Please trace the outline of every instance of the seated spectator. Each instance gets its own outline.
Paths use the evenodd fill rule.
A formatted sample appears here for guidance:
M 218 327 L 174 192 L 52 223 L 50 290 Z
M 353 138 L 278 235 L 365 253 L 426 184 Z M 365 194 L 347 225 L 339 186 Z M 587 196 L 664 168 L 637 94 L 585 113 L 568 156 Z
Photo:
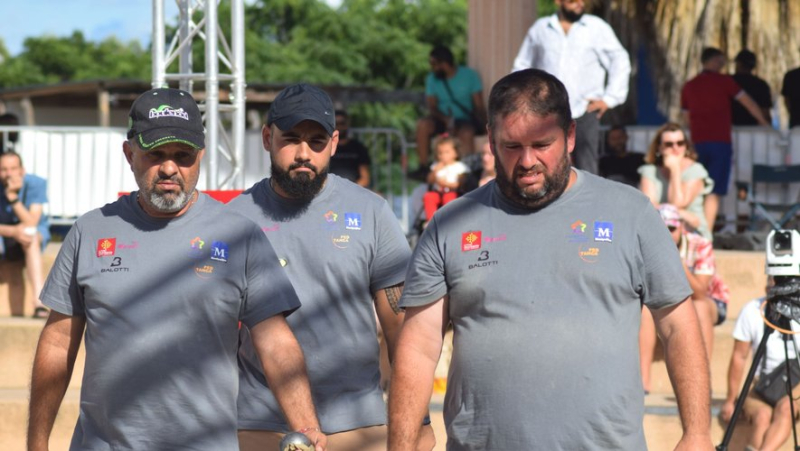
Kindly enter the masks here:
M 610 129 L 606 135 L 606 154 L 600 158 L 599 165 L 599 174 L 603 177 L 636 187 L 640 185 L 640 178 L 638 170 L 644 163 L 644 154 L 636 152 L 630 152 L 627 150 L 628 136 L 625 127 L 621 125 L 615 125 Z
M 431 71 L 427 76 L 425 82 L 426 103 L 429 111 L 429 115 L 417 121 L 416 140 L 419 168 L 409 173 L 409 177 L 421 180 L 426 180 L 429 164 L 429 147 L 431 137 L 445 133 L 458 138 L 462 146 L 461 150 L 464 155 L 473 154 L 473 141 L 475 136 L 486 134 L 486 113 L 483 98 L 481 80 L 476 71 L 464 66 L 456 66 L 453 54 L 447 47 L 437 46 L 430 52 L 429 59 Z
M 704 196 L 712 191 L 713 183 L 705 168 L 697 162 L 697 156 L 691 142 L 678 124 L 668 122 L 657 131 L 645 157 L 646 164 L 639 168 L 641 189 L 650 199 L 655 206 L 665 202 L 678 207 L 683 221 L 692 231 L 696 231 L 708 240 L 713 239 L 704 214 Z
M 704 342 L 696 345 L 701 346 L 705 345 L 707 356 L 711 356 L 713 345 L 713 327 L 724 322 L 727 314 L 727 306 L 730 296 L 728 288 L 716 272 L 712 243 L 698 234 L 686 231 L 678 210 L 674 205 L 662 204 L 657 208 L 678 248 L 686 276 L 693 291 L 691 299 L 699 320 Z M 648 308 L 643 308 L 640 332 L 640 357 L 641 371 L 645 393 L 650 391 L 650 372 L 656 341 L 656 332 L 652 316 Z
M 350 128 L 349 116 L 345 110 L 337 110 L 335 114 L 336 127 L 339 132 L 339 140 L 335 154 L 331 157 L 330 164 L 330 172 L 339 176 L 347 179 L 363 187 L 369 187 L 370 183 L 370 166 L 371 162 L 369 151 L 364 144 L 354 137 L 349 136 L 349 126 Z
M 7 137 L 4 132 L 0 132 L 0 153 L 2 153 L 10 150 L 14 150 L 14 146 L 18 139 L 18 132 L 9 132 Z M 17 116 L 11 113 L 6 113 L 1 115 L 0 116 L 0 127 L 5 126 L 19 126 L 19 120 Z
M 436 211 L 442 206 L 457 198 L 458 189 L 464 178 L 469 172 L 469 168 L 459 160 L 459 141 L 452 137 L 442 136 L 435 141 L 435 146 L 437 162 L 433 163 L 427 180 L 430 188 L 423 198 L 423 203 L 426 216 L 426 221 L 430 221 Z
M 46 318 L 50 312 L 38 299 L 43 286 L 42 261 L 42 252 L 50 237 L 48 219 L 43 213 L 43 206 L 47 203 L 46 188 L 46 181 L 39 177 L 25 172 L 20 155 L 12 151 L 8 151 L 0 155 L 0 180 L 5 191 L 0 199 L 0 234 L 4 250 L 0 264 L 0 281 L 9 283 L 9 295 L 12 306 L 24 305 L 25 287 L 22 275 L 23 265 L 33 289 L 34 311 L 34 318 Z M 12 312 L 16 316 L 22 316 L 22 311 Z
M 471 170 L 462 183 L 458 190 L 459 195 L 464 194 L 477 188 L 487 183 L 496 177 L 495 166 L 495 158 L 488 140 L 482 147 L 480 154 L 480 166 Z
M 781 334 L 776 332 L 768 337 L 765 354 L 756 370 L 756 377 L 744 403 L 741 418 L 751 424 L 751 434 L 748 438 L 748 449 L 772 451 L 780 449 L 790 436 L 792 429 L 790 398 L 784 395 L 773 407 L 767 403 L 753 391 L 759 377 L 771 372 L 785 361 L 784 343 Z M 741 389 L 744 371 L 751 351 L 755 354 L 764 334 L 764 324 L 760 310 L 764 297 L 749 301 L 742 309 L 733 330 L 734 346 L 728 370 L 728 385 L 726 399 L 720 411 L 720 419 L 725 423 L 729 422 L 734 411 L 736 401 Z M 788 348 L 789 359 L 795 359 L 795 346 L 790 342 Z M 793 391 L 793 398 L 800 396 L 800 385 L 796 385 Z M 798 329 L 792 320 L 792 329 L 798 333 Z

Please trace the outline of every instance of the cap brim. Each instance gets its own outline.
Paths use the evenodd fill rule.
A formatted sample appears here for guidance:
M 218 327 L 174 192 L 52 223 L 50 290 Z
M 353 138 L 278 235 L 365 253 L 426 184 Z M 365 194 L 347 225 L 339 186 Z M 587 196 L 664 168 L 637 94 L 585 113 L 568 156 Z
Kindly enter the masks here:
M 335 128 L 321 121 L 316 117 L 309 115 L 300 113 L 296 113 L 288 116 L 282 117 L 276 120 L 272 121 L 280 130 L 285 131 L 291 130 L 293 128 L 302 121 L 309 120 L 317 123 L 322 126 L 329 136 L 331 137 Z
M 135 137 L 138 146 L 144 150 L 150 150 L 163 145 L 173 143 L 181 143 L 186 144 L 195 149 L 203 149 L 205 146 L 205 137 L 204 133 L 199 133 L 181 128 L 169 127 L 163 127 L 161 128 L 148 130 L 139 134 Z

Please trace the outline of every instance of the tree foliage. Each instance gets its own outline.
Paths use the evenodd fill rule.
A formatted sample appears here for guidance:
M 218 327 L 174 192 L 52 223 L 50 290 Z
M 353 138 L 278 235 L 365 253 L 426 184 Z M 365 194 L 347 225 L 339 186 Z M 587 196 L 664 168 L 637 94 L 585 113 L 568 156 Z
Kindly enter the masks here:
M 44 36 L 27 38 L 24 42 L 24 50 L 19 56 L 6 58 L 0 66 L 0 87 L 10 87 L 105 78 L 148 79 L 150 72 L 150 53 L 137 42 L 123 43 L 113 36 L 97 43 L 86 40 L 80 30 L 67 37 Z

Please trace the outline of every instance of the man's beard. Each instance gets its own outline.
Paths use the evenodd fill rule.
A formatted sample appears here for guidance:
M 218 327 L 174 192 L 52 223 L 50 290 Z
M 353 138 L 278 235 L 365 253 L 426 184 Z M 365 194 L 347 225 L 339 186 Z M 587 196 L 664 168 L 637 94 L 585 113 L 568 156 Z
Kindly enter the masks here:
M 139 184 L 140 190 L 139 195 L 142 199 L 142 201 L 146 202 L 157 211 L 161 213 L 175 213 L 181 211 L 192 199 L 194 192 L 194 187 L 191 192 L 187 192 L 184 181 L 176 176 L 167 178 L 157 178 L 148 185 L 144 180 L 139 180 Z M 172 191 L 158 192 L 158 181 L 168 180 L 179 185 L 180 191 L 176 193 Z
M 545 207 L 560 197 L 566 189 L 569 181 L 571 167 L 569 155 L 565 148 L 564 157 L 551 174 L 546 174 L 544 165 L 536 164 L 530 171 L 541 172 L 544 176 L 544 182 L 541 188 L 532 193 L 525 192 L 515 178 L 510 177 L 502 166 L 498 157 L 495 161 L 496 182 L 501 191 L 508 199 L 526 209 L 533 210 L 538 210 Z M 515 168 L 513 172 L 529 172 Z
M 329 170 L 329 164 L 320 170 L 310 163 L 295 163 L 289 166 L 288 170 L 284 170 L 274 163 L 271 166 L 271 173 L 272 181 L 275 183 L 291 198 L 304 201 L 310 201 L 320 192 L 327 178 Z M 313 178 L 307 172 L 301 172 L 292 177 L 290 171 L 302 167 L 310 169 L 316 174 Z
M 563 19 L 571 23 L 575 23 L 581 19 L 584 13 L 584 12 L 577 13 L 573 11 L 567 10 L 563 5 L 560 11 Z

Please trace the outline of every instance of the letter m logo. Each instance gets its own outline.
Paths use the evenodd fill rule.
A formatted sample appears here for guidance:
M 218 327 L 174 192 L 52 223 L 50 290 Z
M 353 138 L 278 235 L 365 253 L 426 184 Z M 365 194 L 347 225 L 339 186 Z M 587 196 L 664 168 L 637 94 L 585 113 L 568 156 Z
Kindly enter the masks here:
M 594 241 L 600 241 L 611 242 L 613 238 L 613 223 L 609 222 L 594 221 Z

